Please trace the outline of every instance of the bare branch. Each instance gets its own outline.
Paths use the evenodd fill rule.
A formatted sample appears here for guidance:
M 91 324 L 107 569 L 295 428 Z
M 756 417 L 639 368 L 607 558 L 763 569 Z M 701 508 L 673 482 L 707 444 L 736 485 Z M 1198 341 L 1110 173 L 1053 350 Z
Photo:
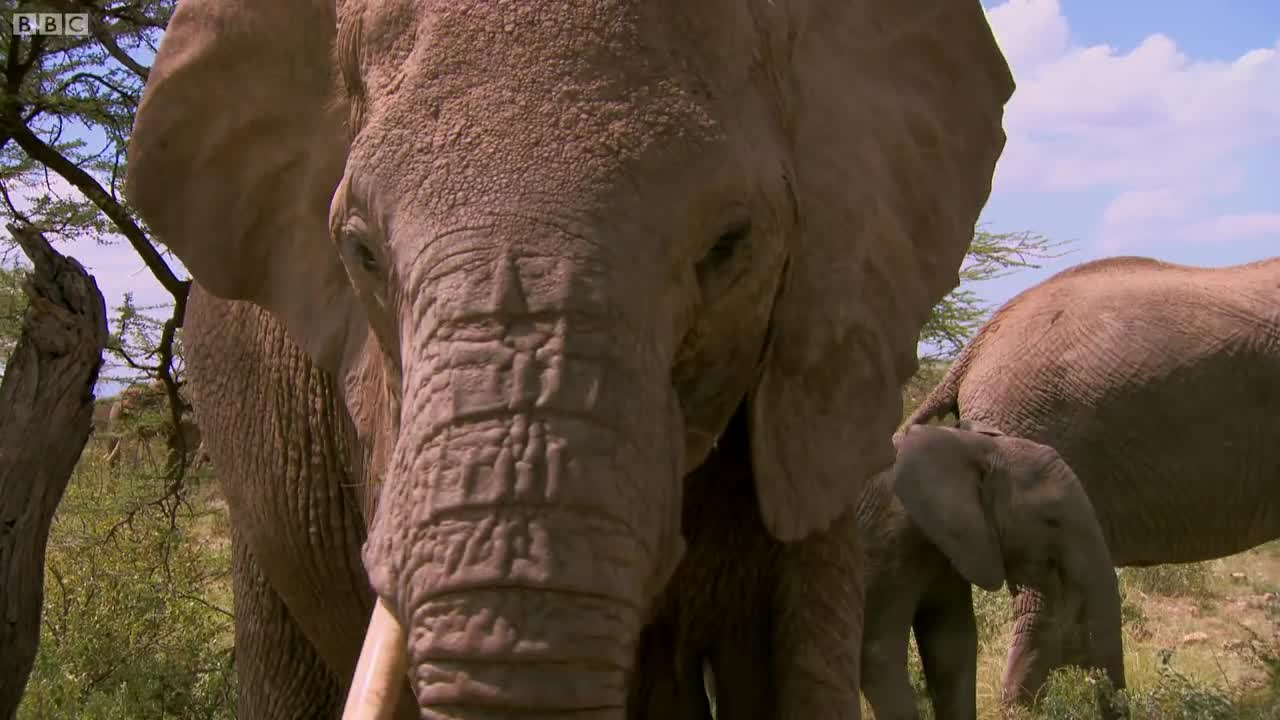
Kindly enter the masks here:
M 175 302 L 185 299 L 191 282 L 178 280 L 161 255 L 152 244 L 144 231 L 134 220 L 124 206 L 107 193 L 90 174 L 76 165 L 33 133 L 28 127 L 12 122 L 6 122 L 7 128 L 15 142 L 34 160 L 44 165 L 59 175 L 78 190 L 111 220 L 142 259 L 159 283 L 175 298 Z
M 90 31 L 94 38 L 100 43 L 110 56 L 145 82 L 149 75 L 149 69 L 127 54 L 116 41 L 114 36 L 95 16 L 90 24 Z

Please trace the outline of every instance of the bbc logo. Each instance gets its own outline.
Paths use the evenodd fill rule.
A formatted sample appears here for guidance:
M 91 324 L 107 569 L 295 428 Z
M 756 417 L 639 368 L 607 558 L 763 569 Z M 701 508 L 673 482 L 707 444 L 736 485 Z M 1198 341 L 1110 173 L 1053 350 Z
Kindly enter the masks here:
M 12 13 L 12 25 L 14 34 L 20 36 L 43 35 L 65 35 L 84 36 L 89 34 L 89 16 L 85 13 Z

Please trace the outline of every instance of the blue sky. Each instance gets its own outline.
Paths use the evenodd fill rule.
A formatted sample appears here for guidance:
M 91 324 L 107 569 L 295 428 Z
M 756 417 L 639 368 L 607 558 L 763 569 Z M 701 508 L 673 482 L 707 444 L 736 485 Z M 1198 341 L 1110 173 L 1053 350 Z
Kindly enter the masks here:
M 1062 268 L 1101 256 L 1134 254 L 1199 265 L 1228 265 L 1280 254 L 1280 92 L 1280 3 L 1269 0 L 1231 0 L 1212 13 L 1205 4 L 1179 0 L 1128 0 L 1104 3 L 1097 0 L 1013 0 L 983 4 L 1019 85 L 1004 121 L 1010 137 L 996 173 L 996 186 L 981 219 L 993 231 L 1031 230 L 1071 243 L 1072 253 L 1036 271 L 1026 271 L 974 287 L 988 303 L 997 304 Z
M 1280 23 L 1280 0 L 1227 0 L 1215 11 L 1189 0 L 983 0 L 992 26 L 1019 86 L 1006 110 L 1005 125 L 1009 140 L 996 170 L 995 187 L 980 222 L 995 232 L 1029 230 L 1069 243 L 1070 253 L 1038 270 L 1027 270 L 973 287 L 993 307 L 1058 270 L 1100 256 L 1134 254 L 1197 265 L 1228 265 L 1280 254 Z M 167 297 L 126 246 L 105 248 L 82 245 L 73 251 L 95 274 L 110 306 L 118 304 L 126 290 L 141 304 L 163 301 Z

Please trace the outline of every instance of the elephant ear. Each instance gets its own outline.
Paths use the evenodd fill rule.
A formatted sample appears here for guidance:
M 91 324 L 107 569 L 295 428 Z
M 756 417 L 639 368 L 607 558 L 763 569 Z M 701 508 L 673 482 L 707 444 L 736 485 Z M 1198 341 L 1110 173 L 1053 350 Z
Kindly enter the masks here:
M 989 591 L 997 590 L 1005 580 L 1003 557 L 995 527 L 986 510 L 992 489 L 982 487 L 990 468 L 994 444 L 988 437 L 943 427 L 910 426 L 901 442 L 892 475 L 893 490 L 917 528 L 950 560 L 953 566 L 967 581 Z
M 797 228 L 773 316 L 761 377 L 750 396 L 754 470 L 763 520 L 774 538 L 790 542 L 824 528 L 855 503 L 868 478 L 893 463 L 892 435 L 902 418 L 900 389 L 916 369 L 918 336 L 934 305 L 958 284 L 958 271 L 990 189 L 995 163 L 1004 146 L 1003 107 L 1013 91 L 1013 81 L 977 0 L 795 1 L 796 12 L 772 51 L 788 79 L 781 112 L 792 135 Z
M 357 329 L 364 320 L 344 269 L 329 238 L 328 207 L 346 162 L 347 111 L 334 61 L 336 12 L 333 0 L 181 0 L 172 16 L 149 76 L 129 144 L 126 196 L 157 237 L 176 254 L 198 283 L 220 298 L 255 302 L 280 319 L 293 340 L 325 368 L 334 372 L 349 345 L 364 341 Z

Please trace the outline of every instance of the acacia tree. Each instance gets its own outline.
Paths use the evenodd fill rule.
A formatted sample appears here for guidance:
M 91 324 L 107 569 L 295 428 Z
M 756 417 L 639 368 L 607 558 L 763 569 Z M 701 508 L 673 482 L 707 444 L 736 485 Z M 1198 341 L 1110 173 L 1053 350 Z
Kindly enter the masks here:
M 0 265 L 0 377 L 3 377 L 3 369 L 15 347 L 21 331 L 23 321 L 29 301 L 23 289 L 22 270 L 15 264 L 7 266 Z
M 143 225 L 122 199 L 126 143 L 149 70 L 143 59 L 153 57 L 162 31 L 171 16 L 175 0 L 47 0 L 39 5 L 19 5 L 17 11 L 46 10 L 89 14 L 89 36 L 16 36 L 6 24 L 0 45 L 3 62 L 3 93 L 0 97 L 0 216 L 13 223 L 39 231 L 54 241 L 127 243 L 173 301 L 150 347 L 130 346 L 129 338 L 149 323 L 130 306 L 121 311 L 107 348 L 127 373 L 149 375 L 162 381 L 170 404 L 170 442 L 175 460 L 168 469 L 172 489 L 179 487 L 190 451 L 179 432 L 184 405 L 175 371 L 175 338 L 184 318 L 189 281 L 178 277 Z
M 904 418 L 924 399 L 932 388 L 943 376 L 950 362 L 963 348 L 987 319 L 992 309 L 982 299 L 974 287 L 975 283 L 1006 276 L 1019 270 L 1040 268 L 1040 261 L 1061 257 L 1063 243 L 1031 231 L 993 232 L 978 227 L 959 274 L 960 285 L 935 306 L 920 335 L 920 362 L 916 373 L 903 388 Z
M 923 364 L 949 360 L 959 353 L 989 316 L 991 310 L 972 287 L 973 283 L 1004 277 L 1018 270 L 1040 268 L 1039 261 L 1061 257 L 1063 253 L 1057 251 L 1064 244 L 1031 231 L 1005 232 L 997 233 L 978 228 L 959 273 L 960 285 L 935 306 L 921 333 L 921 343 L 932 348 L 922 353 Z
M 126 143 L 149 68 L 141 58 L 152 57 L 175 0 L 50 0 L 6 8 L 0 28 L 0 217 L 34 260 L 31 248 L 50 240 L 74 251 L 79 243 L 126 243 L 172 300 L 168 317 L 160 322 L 158 337 L 147 334 L 148 324 L 127 302 L 116 325 L 116 335 L 96 345 L 80 343 L 94 353 L 91 366 L 52 341 L 53 333 L 44 329 L 34 341 L 15 340 L 16 331 L 54 326 L 48 321 L 50 301 L 28 311 L 14 281 L 19 276 L 7 262 L 0 282 L 0 327 L 8 369 L 0 393 L 0 456 L 5 459 L 0 475 L 0 605 L 22 611 L 0 629 L 0 661 L 5 679 L 0 682 L 0 717 L 11 717 L 29 673 L 38 635 L 46 541 L 53 516 L 89 430 L 92 404 L 86 405 L 107 345 L 125 368 L 160 379 L 168 397 L 170 458 L 164 495 L 151 503 L 173 518 L 182 502 L 182 482 L 189 454 L 180 431 L 183 406 L 175 373 L 175 341 L 184 316 L 189 282 L 178 277 L 141 222 L 122 200 Z M 90 36 L 14 35 L 10 11 L 84 12 L 90 16 Z M 57 270 L 45 286 L 68 282 L 72 273 Z M 42 257 L 61 258 L 47 243 Z M 140 350 L 138 338 L 153 338 Z M 74 382 L 88 383 L 76 395 Z M 7 257 L 13 242 L 4 240 Z M 72 259 L 64 265 L 79 268 Z

